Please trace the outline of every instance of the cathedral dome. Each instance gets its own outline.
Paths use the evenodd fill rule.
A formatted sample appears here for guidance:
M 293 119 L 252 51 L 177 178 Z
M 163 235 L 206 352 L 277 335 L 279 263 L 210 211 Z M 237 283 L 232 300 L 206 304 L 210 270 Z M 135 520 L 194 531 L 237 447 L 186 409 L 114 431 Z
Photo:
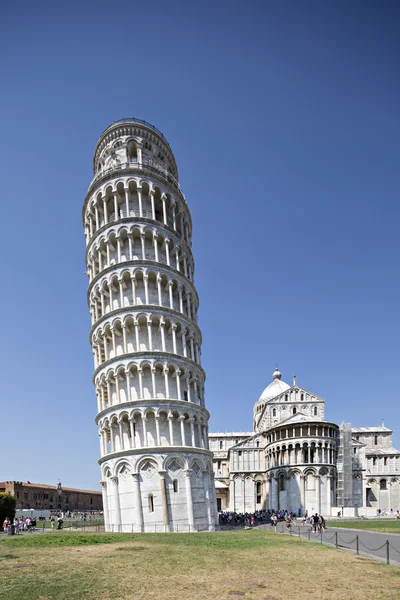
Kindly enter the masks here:
M 291 388 L 287 383 L 281 380 L 281 374 L 277 368 L 272 375 L 273 381 L 265 388 L 256 404 L 256 408 L 260 403 L 265 403 L 279 395 L 289 389 Z

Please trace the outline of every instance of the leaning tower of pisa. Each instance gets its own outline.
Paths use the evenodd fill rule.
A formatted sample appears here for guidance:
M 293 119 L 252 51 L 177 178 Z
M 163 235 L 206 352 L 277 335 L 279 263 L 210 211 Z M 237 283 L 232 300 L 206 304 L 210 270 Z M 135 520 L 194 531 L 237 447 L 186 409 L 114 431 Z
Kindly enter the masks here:
M 167 141 L 159 130 L 145 121 L 133 118 L 116 121 L 104 131 L 96 145 L 93 161 L 94 177 L 84 200 L 83 217 L 86 241 L 86 261 L 89 280 L 88 299 L 92 323 L 90 338 L 94 359 L 93 381 L 96 389 L 98 408 L 96 420 L 100 441 L 100 467 L 106 529 L 110 531 L 164 531 L 213 530 L 217 517 L 211 452 L 208 447 L 208 412 L 205 407 L 204 394 L 205 374 L 201 365 L 201 333 L 197 321 L 199 301 L 194 282 L 194 264 L 191 248 L 192 225 L 190 211 L 179 185 L 176 161 Z

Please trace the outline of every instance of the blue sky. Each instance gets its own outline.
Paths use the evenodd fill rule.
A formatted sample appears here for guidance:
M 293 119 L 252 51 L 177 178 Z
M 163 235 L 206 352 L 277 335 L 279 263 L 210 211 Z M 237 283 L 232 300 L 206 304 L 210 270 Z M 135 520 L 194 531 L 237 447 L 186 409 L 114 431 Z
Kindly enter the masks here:
M 250 429 L 253 406 L 278 365 L 288 383 L 296 372 L 298 384 L 326 399 L 326 418 L 339 423 L 344 419 L 360 427 L 384 423 L 395 430 L 394 444 L 400 447 L 399 376 L 399 80 L 399 5 L 395 2 L 250 2 L 93 3 L 15 3 L 1 9 L 0 119 L 1 193 L 3 211 L 1 244 L 3 281 L 0 305 L 2 317 L 0 479 L 16 479 L 97 488 L 99 479 L 95 392 L 91 382 L 93 363 L 88 338 L 90 323 L 87 304 L 81 207 L 90 180 L 93 150 L 100 134 L 113 120 L 134 115 L 155 124 L 169 140 L 177 160 L 182 184 L 193 216 L 197 289 L 200 295 L 200 323 L 203 333 L 203 364 L 207 373 L 206 401 L 211 414 L 210 429 L 224 431 Z

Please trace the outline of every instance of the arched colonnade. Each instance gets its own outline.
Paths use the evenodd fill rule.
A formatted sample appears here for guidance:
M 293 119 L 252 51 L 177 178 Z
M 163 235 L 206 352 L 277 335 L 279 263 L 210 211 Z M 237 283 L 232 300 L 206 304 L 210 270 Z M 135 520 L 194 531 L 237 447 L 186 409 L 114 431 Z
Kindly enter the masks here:
M 201 366 L 201 336 L 198 329 L 179 319 L 166 317 L 161 314 L 145 313 L 138 312 L 136 315 L 131 313 L 122 318 L 117 318 L 100 324 L 93 332 L 91 341 L 95 362 L 95 368 L 99 367 L 103 362 L 121 355 L 136 352 L 160 352 L 178 355 L 188 358 Z
M 167 308 L 181 313 L 197 323 L 198 299 L 197 294 L 194 289 L 178 276 L 173 276 L 162 269 L 126 268 L 117 273 L 114 272 L 99 279 L 92 287 L 89 292 L 88 300 L 93 324 L 109 312 L 133 306 L 154 305 Z
M 123 360 L 119 365 L 114 365 L 105 371 L 98 372 L 95 378 L 96 393 L 98 400 L 98 408 L 99 412 L 108 408 L 128 402 L 153 399 L 165 400 L 172 399 L 181 400 L 204 406 L 204 374 L 202 370 L 185 364 L 183 360 L 171 362 L 154 359 L 147 359 L 140 361 Z
M 111 453 L 134 449 L 158 447 L 173 447 L 178 446 L 208 449 L 208 426 L 202 414 L 203 413 L 184 410 L 180 407 L 168 407 L 151 407 L 139 409 L 123 410 L 118 413 L 111 413 L 100 419 L 98 424 L 100 441 L 101 458 Z
M 175 196 L 167 189 L 162 186 L 156 185 L 146 178 L 137 178 L 128 177 L 120 178 L 111 184 L 107 182 L 99 189 L 93 195 L 89 200 L 86 207 L 84 223 L 87 244 L 98 230 L 104 226 L 124 218 L 146 218 L 151 219 L 171 228 L 189 244 L 191 240 L 191 222 L 188 212 L 184 206 L 184 200 Z
M 144 225 L 135 225 L 131 227 L 121 227 L 117 229 L 111 229 L 102 235 L 89 247 L 87 255 L 87 271 L 90 282 L 103 271 L 112 266 L 129 261 L 152 261 L 166 265 L 181 273 L 188 279 L 193 282 L 194 276 L 194 262 L 190 248 L 185 245 L 180 245 L 174 237 Z

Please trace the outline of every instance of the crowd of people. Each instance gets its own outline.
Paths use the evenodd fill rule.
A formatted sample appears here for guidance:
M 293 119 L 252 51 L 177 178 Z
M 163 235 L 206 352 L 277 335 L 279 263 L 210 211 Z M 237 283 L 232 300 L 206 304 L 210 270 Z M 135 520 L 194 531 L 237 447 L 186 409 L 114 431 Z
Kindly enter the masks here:
M 297 519 L 301 518 L 301 522 L 302 526 L 309 526 L 312 531 L 319 532 L 326 530 L 326 523 L 324 517 L 317 513 L 309 516 L 307 512 L 301 517 L 301 511 L 297 514 L 286 510 L 268 510 L 264 511 L 257 511 L 253 513 L 239 513 L 232 511 L 221 511 L 219 514 L 219 525 L 242 526 L 249 528 L 261 523 L 270 523 L 271 527 L 276 531 L 278 522 L 284 522 L 289 531 L 292 526 L 297 524 Z
M 22 517 L 18 518 L 18 517 L 14 518 L 13 522 L 7 517 L 3 523 L 3 531 L 7 534 L 12 526 L 16 535 L 22 532 L 26 532 L 31 533 L 36 526 L 36 518 L 32 518 L 28 516 L 23 518 Z

